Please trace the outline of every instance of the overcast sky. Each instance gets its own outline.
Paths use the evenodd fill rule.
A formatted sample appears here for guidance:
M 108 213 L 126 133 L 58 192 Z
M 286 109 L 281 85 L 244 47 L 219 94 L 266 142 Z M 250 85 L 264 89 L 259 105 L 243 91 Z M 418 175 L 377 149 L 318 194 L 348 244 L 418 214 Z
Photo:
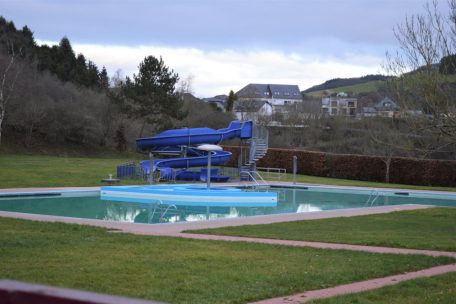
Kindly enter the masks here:
M 336 77 L 355 77 L 382 72 L 381 65 L 385 57 L 385 51 L 397 48 L 392 27 L 404 21 L 406 17 L 423 11 L 426 0 L 167 0 L 72 0 L 0 0 L 0 15 L 15 22 L 16 27 L 29 26 L 38 42 L 50 44 L 57 43 L 64 36 L 68 37 L 77 53 L 81 52 L 100 67 L 105 65 L 111 75 L 120 68 L 125 76 L 137 72 L 137 66 L 147 55 L 162 56 L 165 63 L 183 78 L 193 76 L 193 90 L 196 96 L 205 97 L 228 93 L 230 89 L 236 91 L 249 83 L 297 84 L 302 90 Z M 447 0 L 438 0 L 443 11 Z

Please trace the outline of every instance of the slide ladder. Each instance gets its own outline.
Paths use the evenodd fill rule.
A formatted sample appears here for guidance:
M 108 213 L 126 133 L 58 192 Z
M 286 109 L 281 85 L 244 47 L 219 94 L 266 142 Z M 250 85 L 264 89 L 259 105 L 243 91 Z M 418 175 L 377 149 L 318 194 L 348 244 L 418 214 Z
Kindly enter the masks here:
M 268 150 L 268 131 L 266 127 L 258 125 L 254 125 L 253 127 L 252 138 L 248 139 L 249 147 L 249 154 L 248 159 L 245 163 L 241 165 L 240 172 L 240 181 L 252 180 L 252 176 L 258 174 L 256 167 L 256 163 L 265 156 Z M 248 175 L 247 172 L 253 173 Z

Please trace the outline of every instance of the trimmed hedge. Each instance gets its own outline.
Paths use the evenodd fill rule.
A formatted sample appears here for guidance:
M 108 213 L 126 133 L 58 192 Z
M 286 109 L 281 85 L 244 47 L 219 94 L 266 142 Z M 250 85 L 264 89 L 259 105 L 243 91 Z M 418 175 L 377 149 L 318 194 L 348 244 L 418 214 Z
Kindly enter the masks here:
M 256 164 L 260 167 L 285 168 L 288 172 L 292 172 L 292 166 L 293 156 L 297 155 L 298 163 L 297 173 L 306 175 L 338 178 L 345 179 L 360 180 L 378 182 L 384 182 L 386 169 L 385 163 L 383 158 L 378 156 L 356 155 L 350 154 L 337 154 L 298 150 L 269 148 L 267 154 Z M 391 160 L 390 171 L 390 183 L 430 186 L 441 186 L 452 187 L 456 186 L 456 161 L 438 160 L 426 160 L 411 158 L 396 157 Z M 237 167 L 240 152 L 240 148 L 235 146 L 224 146 L 224 149 L 233 153 L 233 155 L 227 165 L 233 166 Z M 248 156 L 248 148 L 243 148 L 243 154 Z

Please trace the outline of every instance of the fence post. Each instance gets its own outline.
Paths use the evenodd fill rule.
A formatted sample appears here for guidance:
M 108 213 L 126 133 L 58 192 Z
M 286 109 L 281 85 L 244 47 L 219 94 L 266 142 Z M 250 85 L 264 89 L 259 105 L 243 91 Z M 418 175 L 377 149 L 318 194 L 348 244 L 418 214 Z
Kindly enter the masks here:
M 151 186 L 154 182 L 154 175 L 153 168 L 154 156 L 152 152 L 149 152 L 149 183 Z
M 296 180 L 297 166 L 297 156 L 294 155 L 293 158 L 293 184 L 296 184 Z

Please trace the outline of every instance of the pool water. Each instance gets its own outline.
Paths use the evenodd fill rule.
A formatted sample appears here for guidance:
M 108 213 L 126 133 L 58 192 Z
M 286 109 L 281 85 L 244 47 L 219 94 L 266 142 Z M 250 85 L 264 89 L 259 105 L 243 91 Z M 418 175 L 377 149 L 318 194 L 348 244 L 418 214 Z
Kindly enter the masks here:
M 278 193 L 278 202 L 277 207 L 221 207 L 199 206 L 183 206 L 148 204 L 100 200 L 98 192 L 70 192 L 59 194 L 19 197 L 10 197 L 0 196 L 0 211 L 8 211 L 26 213 L 72 217 L 136 223 L 163 223 L 185 221 L 196 221 L 221 218 L 229 218 L 289 213 L 295 213 L 377 206 L 409 204 L 422 204 L 452 207 L 456 207 L 456 194 L 432 198 L 430 194 L 422 195 L 427 197 L 415 197 L 413 193 L 395 192 L 357 191 L 363 193 L 356 193 L 352 190 L 348 191 L 323 188 L 308 189 L 300 188 L 270 188 Z

